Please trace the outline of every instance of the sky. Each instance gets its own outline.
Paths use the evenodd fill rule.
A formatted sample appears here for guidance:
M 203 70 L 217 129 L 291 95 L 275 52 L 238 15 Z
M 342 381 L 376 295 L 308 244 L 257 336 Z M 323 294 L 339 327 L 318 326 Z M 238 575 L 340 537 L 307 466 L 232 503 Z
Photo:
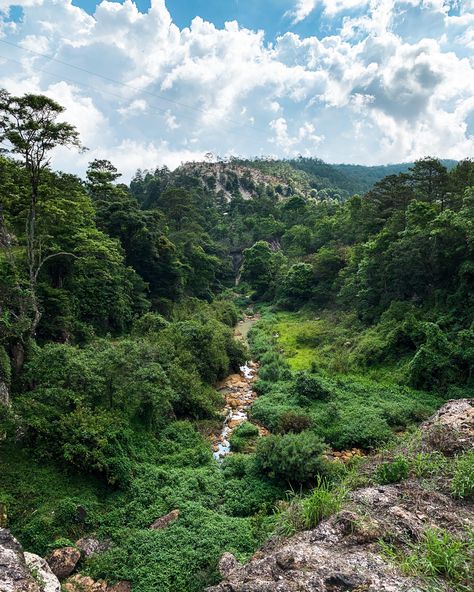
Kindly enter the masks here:
M 409 161 L 428 155 L 458 159 L 474 155 L 474 0 L 139 0 L 133 1 L 49 0 L 0 0 L 0 85 L 16 96 L 29 92 L 48 94 L 66 108 L 64 119 L 76 125 L 88 150 L 83 155 L 63 148 L 54 154 L 53 167 L 83 175 L 89 160 L 106 157 L 129 179 L 136 170 L 165 165 L 173 168 L 186 161 L 203 159 L 208 152 L 216 156 L 268 156 L 273 157 L 316 156 L 330 162 L 377 164 Z

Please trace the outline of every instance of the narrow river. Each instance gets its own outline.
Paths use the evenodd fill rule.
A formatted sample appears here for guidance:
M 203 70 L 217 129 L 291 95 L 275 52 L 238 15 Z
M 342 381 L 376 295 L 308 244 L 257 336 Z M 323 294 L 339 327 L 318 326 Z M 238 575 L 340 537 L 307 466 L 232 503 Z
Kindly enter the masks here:
M 226 403 L 223 411 L 224 421 L 222 431 L 212 436 L 213 457 L 220 461 L 231 452 L 229 438 L 236 427 L 248 419 L 248 410 L 257 396 L 253 388 L 253 382 L 257 379 L 258 365 L 255 361 L 249 361 L 240 368 L 240 372 L 229 376 L 218 385 L 217 390 L 225 396 Z M 252 326 L 259 318 L 259 314 L 247 314 L 237 325 L 235 329 L 235 337 L 247 344 L 247 336 Z

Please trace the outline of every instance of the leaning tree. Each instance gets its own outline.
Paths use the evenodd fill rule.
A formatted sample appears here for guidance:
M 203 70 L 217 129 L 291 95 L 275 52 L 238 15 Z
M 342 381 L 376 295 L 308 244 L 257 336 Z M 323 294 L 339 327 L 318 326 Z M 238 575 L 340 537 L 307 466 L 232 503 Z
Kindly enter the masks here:
M 39 274 L 45 262 L 57 256 L 73 254 L 65 252 L 42 253 L 41 244 L 36 235 L 38 200 L 38 192 L 43 172 L 49 167 L 52 149 L 62 146 L 81 148 L 78 132 L 73 125 L 57 120 L 65 109 L 49 97 L 35 94 L 26 94 L 20 97 L 11 95 L 5 90 L 0 90 L 0 140 L 4 150 L 19 157 L 29 176 L 30 193 L 26 225 L 26 248 L 33 315 L 30 332 L 33 337 L 41 317 L 37 293 L 37 283 Z

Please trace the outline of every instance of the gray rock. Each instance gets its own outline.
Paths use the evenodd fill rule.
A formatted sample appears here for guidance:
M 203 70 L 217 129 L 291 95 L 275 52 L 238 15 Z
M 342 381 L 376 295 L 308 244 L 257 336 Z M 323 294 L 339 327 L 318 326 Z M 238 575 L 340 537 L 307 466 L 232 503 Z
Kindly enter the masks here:
M 81 554 L 85 559 L 93 555 L 105 552 L 111 548 L 112 544 L 110 540 L 100 540 L 94 537 L 84 537 L 75 542 L 75 546 L 80 550 Z
M 240 566 L 239 562 L 237 560 L 234 555 L 226 551 L 221 557 L 218 566 L 219 572 L 223 578 L 228 577 L 230 573 Z
M 23 551 L 17 540 L 11 535 L 10 531 L 4 528 L 0 528 L 0 592 L 41 592 L 41 587 L 27 567 Z
M 422 587 L 416 578 L 403 576 L 377 554 L 371 545 L 354 542 L 346 535 L 344 525 L 336 516 L 320 524 L 316 529 L 298 534 L 283 542 L 263 556 L 260 552 L 247 564 L 231 571 L 220 585 L 208 588 L 208 592 L 343 592 L 353 590 L 364 590 L 364 592 L 421 592 Z
M 25 551 L 24 555 L 26 564 L 31 573 L 34 574 L 35 579 L 39 582 L 42 592 L 60 592 L 61 588 L 61 585 L 58 578 L 54 574 L 45 559 L 44 559 L 37 555 Z
M 456 399 L 448 401 L 431 417 L 420 426 L 423 434 L 423 439 L 428 448 L 438 450 L 446 454 L 455 454 L 464 450 L 471 450 L 474 446 L 474 399 Z

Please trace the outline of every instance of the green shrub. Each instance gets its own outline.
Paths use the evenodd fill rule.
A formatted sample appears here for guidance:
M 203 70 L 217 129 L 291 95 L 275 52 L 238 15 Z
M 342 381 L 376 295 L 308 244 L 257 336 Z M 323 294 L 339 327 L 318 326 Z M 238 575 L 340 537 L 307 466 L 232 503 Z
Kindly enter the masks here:
M 242 478 L 249 474 L 254 474 L 254 458 L 252 455 L 237 453 L 234 454 L 226 456 L 223 461 L 221 466 L 223 474 L 227 478 Z
M 451 383 L 455 383 L 459 378 L 461 361 L 460 360 L 460 353 L 456 344 L 450 340 L 449 336 L 441 330 L 437 324 L 425 322 L 421 326 L 425 334 L 425 342 L 418 349 L 408 366 L 408 375 L 410 383 L 415 387 L 429 390 L 444 389 Z
M 246 477 L 234 479 L 226 479 L 224 489 L 222 510 L 228 515 L 244 517 L 251 516 L 259 512 L 265 512 L 269 511 L 275 502 L 282 494 L 282 489 L 276 486 L 275 483 L 257 476 L 247 475 Z
M 309 429 L 312 424 L 312 420 L 310 416 L 305 413 L 300 411 L 288 410 L 281 414 L 278 421 L 278 432 L 283 434 L 288 433 L 299 433 Z
M 388 424 L 377 410 L 363 405 L 359 405 L 353 402 L 351 406 L 343 410 L 337 415 L 329 420 L 329 427 L 325 428 L 323 432 L 327 441 L 336 449 L 341 450 L 348 448 L 357 447 L 365 449 L 371 449 L 380 446 L 388 441 L 393 437 L 393 433 Z
M 302 402 L 325 399 L 331 394 L 327 384 L 320 376 L 311 376 L 308 372 L 302 371 L 297 373 L 294 382 L 292 389 L 293 394 Z
M 236 305 L 232 302 L 228 300 L 223 299 L 221 300 L 215 300 L 211 305 L 212 310 L 214 311 L 217 319 L 222 323 L 229 327 L 233 327 L 237 324 L 238 318 L 238 310 Z
M 325 473 L 325 461 L 322 456 L 325 446 L 321 439 L 308 430 L 299 434 L 286 434 L 281 436 L 273 435 L 260 439 L 257 446 L 256 459 L 257 465 L 262 472 L 276 478 L 284 479 L 290 482 L 301 483 L 307 483 L 321 473 Z
M 289 379 L 292 376 L 285 362 L 281 359 L 278 359 L 270 363 L 262 366 L 259 371 L 259 376 L 260 380 L 265 381 L 276 382 Z
M 232 451 L 237 452 L 249 452 L 255 446 L 259 431 L 257 426 L 248 421 L 246 421 L 236 427 L 230 438 L 230 443 Z
M 132 333 L 137 336 L 140 337 L 146 336 L 151 334 L 158 333 L 169 325 L 169 323 L 163 316 L 158 313 L 148 312 L 135 321 L 133 325 Z
M 453 478 L 451 484 L 451 491 L 454 496 L 463 499 L 474 499 L 474 451 L 470 451 L 461 455 L 456 459 Z
M 441 474 L 447 471 L 448 465 L 448 461 L 444 455 L 439 452 L 426 453 L 420 452 L 409 460 L 411 470 L 417 478 L 430 477 Z
M 251 408 L 250 415 L 251 419 L 256 421 L 264 426 L 272 432 L 276 432 L 279 430 L 280 422 L 280 417 L 285 413 L 294 410 L 293 404 L 285 402 L 285 397 L 280 397 L 278 393 L 275 393 L 275 396 L 261 396 L 254 402 Z
M 384 485 L 386 484 L 397 483 L 407 478 L 409 471 L 409 461 L 405 458 L 401 456 L 397 456 L 391 461 L 385 462 L 379 465 L 378 466 L 375 472 L 374 477 L 377 483 Z

